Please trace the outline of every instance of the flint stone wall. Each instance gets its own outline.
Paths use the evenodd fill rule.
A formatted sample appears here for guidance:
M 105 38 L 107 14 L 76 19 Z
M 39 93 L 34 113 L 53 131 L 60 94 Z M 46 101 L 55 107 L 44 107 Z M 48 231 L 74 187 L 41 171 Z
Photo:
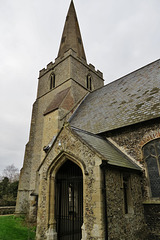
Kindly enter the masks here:
M 153 120 L 145 122 L 131 126 L 119 129 L 120 130 L 113 131 L 105 134 L 105 136 L 110 138 L 112 140 L 118 145 L 121 150 L 125 152 L 132 157 L 139 163 L 144 167 L 143 180 L 141 187 L 142 185 L 143 200 L 144 202 L 152 200 L 149 193 L 149 182 L 146 176 L 147 176 L 146 171 L 145 164 L 143 158 L 142 151 L 142 147 L 147 143 L 157 138 L 160 138 L 160 124 L 159 119 L 153 119 Z M 148 227 L 148 230 L 150 233 L 146 239 L 160 239 L 160 237 L 155 235 L 159 232 L 160 220 L 159 214 L 158 216 L 157 213 L 157 208 L 152 206 L 150 203 L 149 205 L 145 205 L 145 217 L 146 223 Z M 159 203 L 160 199 L 159 197 L 158 199 L 154 199 L 154 206 L 156 206 L 156 201 L 159 209 L 158 201 Z M 151 219 L 155 219 L 154 220 L 151 225 Z
M 159 240 L 160 238 L 160 202 L 158 203 L 154 202 L 156 203 L 145 203 L 144 206 L 146 222 L 149 230 L 149 235 L 148 240 Z
M 82 169 L 83 175 L 83 197 L 84 195 L 83 202 L 84 206 L 83 207 L 84 211 L 83 228 L 82 234 L 83 236 L 83 240 L 91 239 L 94 240 L 104 240 L 104 234 L 103 213 L 102 204 L 101 173 L 100 165 L 101 163 L 101 159 L 83 143 L 69 130 L 66 128 L 63 129 L 53 147 L 47 156 L 39 172 L 40 174 L 39 200 L 38 203 L 38 215 L 37 240 L 48 239 L 47 236 L 50 231 L 48 228 L 53 227 L 55 223 L 54 214 L 52 217 L 52 210 L 50 213 L 50 208 L 54 207 L 54 192 L 50 191 L 49 187 L 51 183 L 50 182 L 50 175 L 54 182 L 55 174 L 59 168 L 68 158 L 70 156 L 73 161 Z M 52 203 L 49 208 L 49 201 Z M 68 155 L 63 157 L 63 153 Z M 49 200 L 50 196 L 52 196 L 52 200 Z M 57 156 L 61 156 L 62 155 L 58 160 Z M 59 142 L 62 144 L 59 147 Z M 49 173 L 49 169 L 52 171 Z M 54 183 L 53 186 L 56 184 Z
M 125 215 L 124 208 L 124 195 L 122 181 L 122 176 L 124 172 L 111 168 L 106 170 L 106 174 L 107 204 L 108 226 L 108 234 L 109 240 L 146 240 L 146 226 L 144 218 L 143 200 L 142 196 L 141 185 L 141 177 L 138 173 L 130 172 L 131 203 L 132 207 L 132 212 Z

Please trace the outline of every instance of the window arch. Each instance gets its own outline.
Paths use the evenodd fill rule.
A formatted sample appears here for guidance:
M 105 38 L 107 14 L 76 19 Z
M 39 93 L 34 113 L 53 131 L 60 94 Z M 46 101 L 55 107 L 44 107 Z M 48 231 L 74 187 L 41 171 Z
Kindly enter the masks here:
M 55 88 L 55 74 L 53 72 L 50 76 L 50 90 L 54 88 Z
M 143 155 L 147 168 L 148 175 L 150 186 L 151 195 L 153 198 L 160 197 L 160 138 L 153 140 L 146 144 L 143 148 Z
M 87 75 L 87 89 L 92 90 L 92 80 L 91 75 Z

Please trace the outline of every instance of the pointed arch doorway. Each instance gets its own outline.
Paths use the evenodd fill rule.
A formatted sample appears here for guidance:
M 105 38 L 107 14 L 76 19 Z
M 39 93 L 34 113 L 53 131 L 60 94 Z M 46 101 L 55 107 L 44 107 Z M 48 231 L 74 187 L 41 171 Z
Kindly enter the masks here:
M 56 181 L 55 208 L 57 227 L 58 240 L 81 240 L 82 236 L 81 229 L 81 227 L 83 223 L 83 177 L 82 172 L 79 166 L 69 160 L 67 160 L 61 167 L 57 173 L 56 176 Z

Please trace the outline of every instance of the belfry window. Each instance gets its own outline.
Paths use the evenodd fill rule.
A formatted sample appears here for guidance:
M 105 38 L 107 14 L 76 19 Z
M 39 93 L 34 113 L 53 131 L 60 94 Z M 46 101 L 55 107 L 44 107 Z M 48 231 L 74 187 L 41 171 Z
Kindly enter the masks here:
M 148 177 L 149 181 L 151 197 L 156 198 L 156 197 L 160 197 L 160 138 L 153 140 L 146 144 L 143 148 L 143 156 L 146 164 Z
M 55 88 L 55 74 L 53 72 L 50 76 L 50 90 L 54 88 Z
M 87 75 L 87 89 L 92 90 L 92 79 L 90 75 Z

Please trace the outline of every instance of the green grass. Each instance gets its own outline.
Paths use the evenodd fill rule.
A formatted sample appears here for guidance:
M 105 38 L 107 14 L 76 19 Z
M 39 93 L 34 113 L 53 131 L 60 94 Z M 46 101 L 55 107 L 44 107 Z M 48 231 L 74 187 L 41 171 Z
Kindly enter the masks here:
M 28 227 L 23 218 L 12 216 L 14 215 L 9 215 L 11 216 L 0 216 L 0 240 L 34 240 L 35 238 L 35 227 Z

